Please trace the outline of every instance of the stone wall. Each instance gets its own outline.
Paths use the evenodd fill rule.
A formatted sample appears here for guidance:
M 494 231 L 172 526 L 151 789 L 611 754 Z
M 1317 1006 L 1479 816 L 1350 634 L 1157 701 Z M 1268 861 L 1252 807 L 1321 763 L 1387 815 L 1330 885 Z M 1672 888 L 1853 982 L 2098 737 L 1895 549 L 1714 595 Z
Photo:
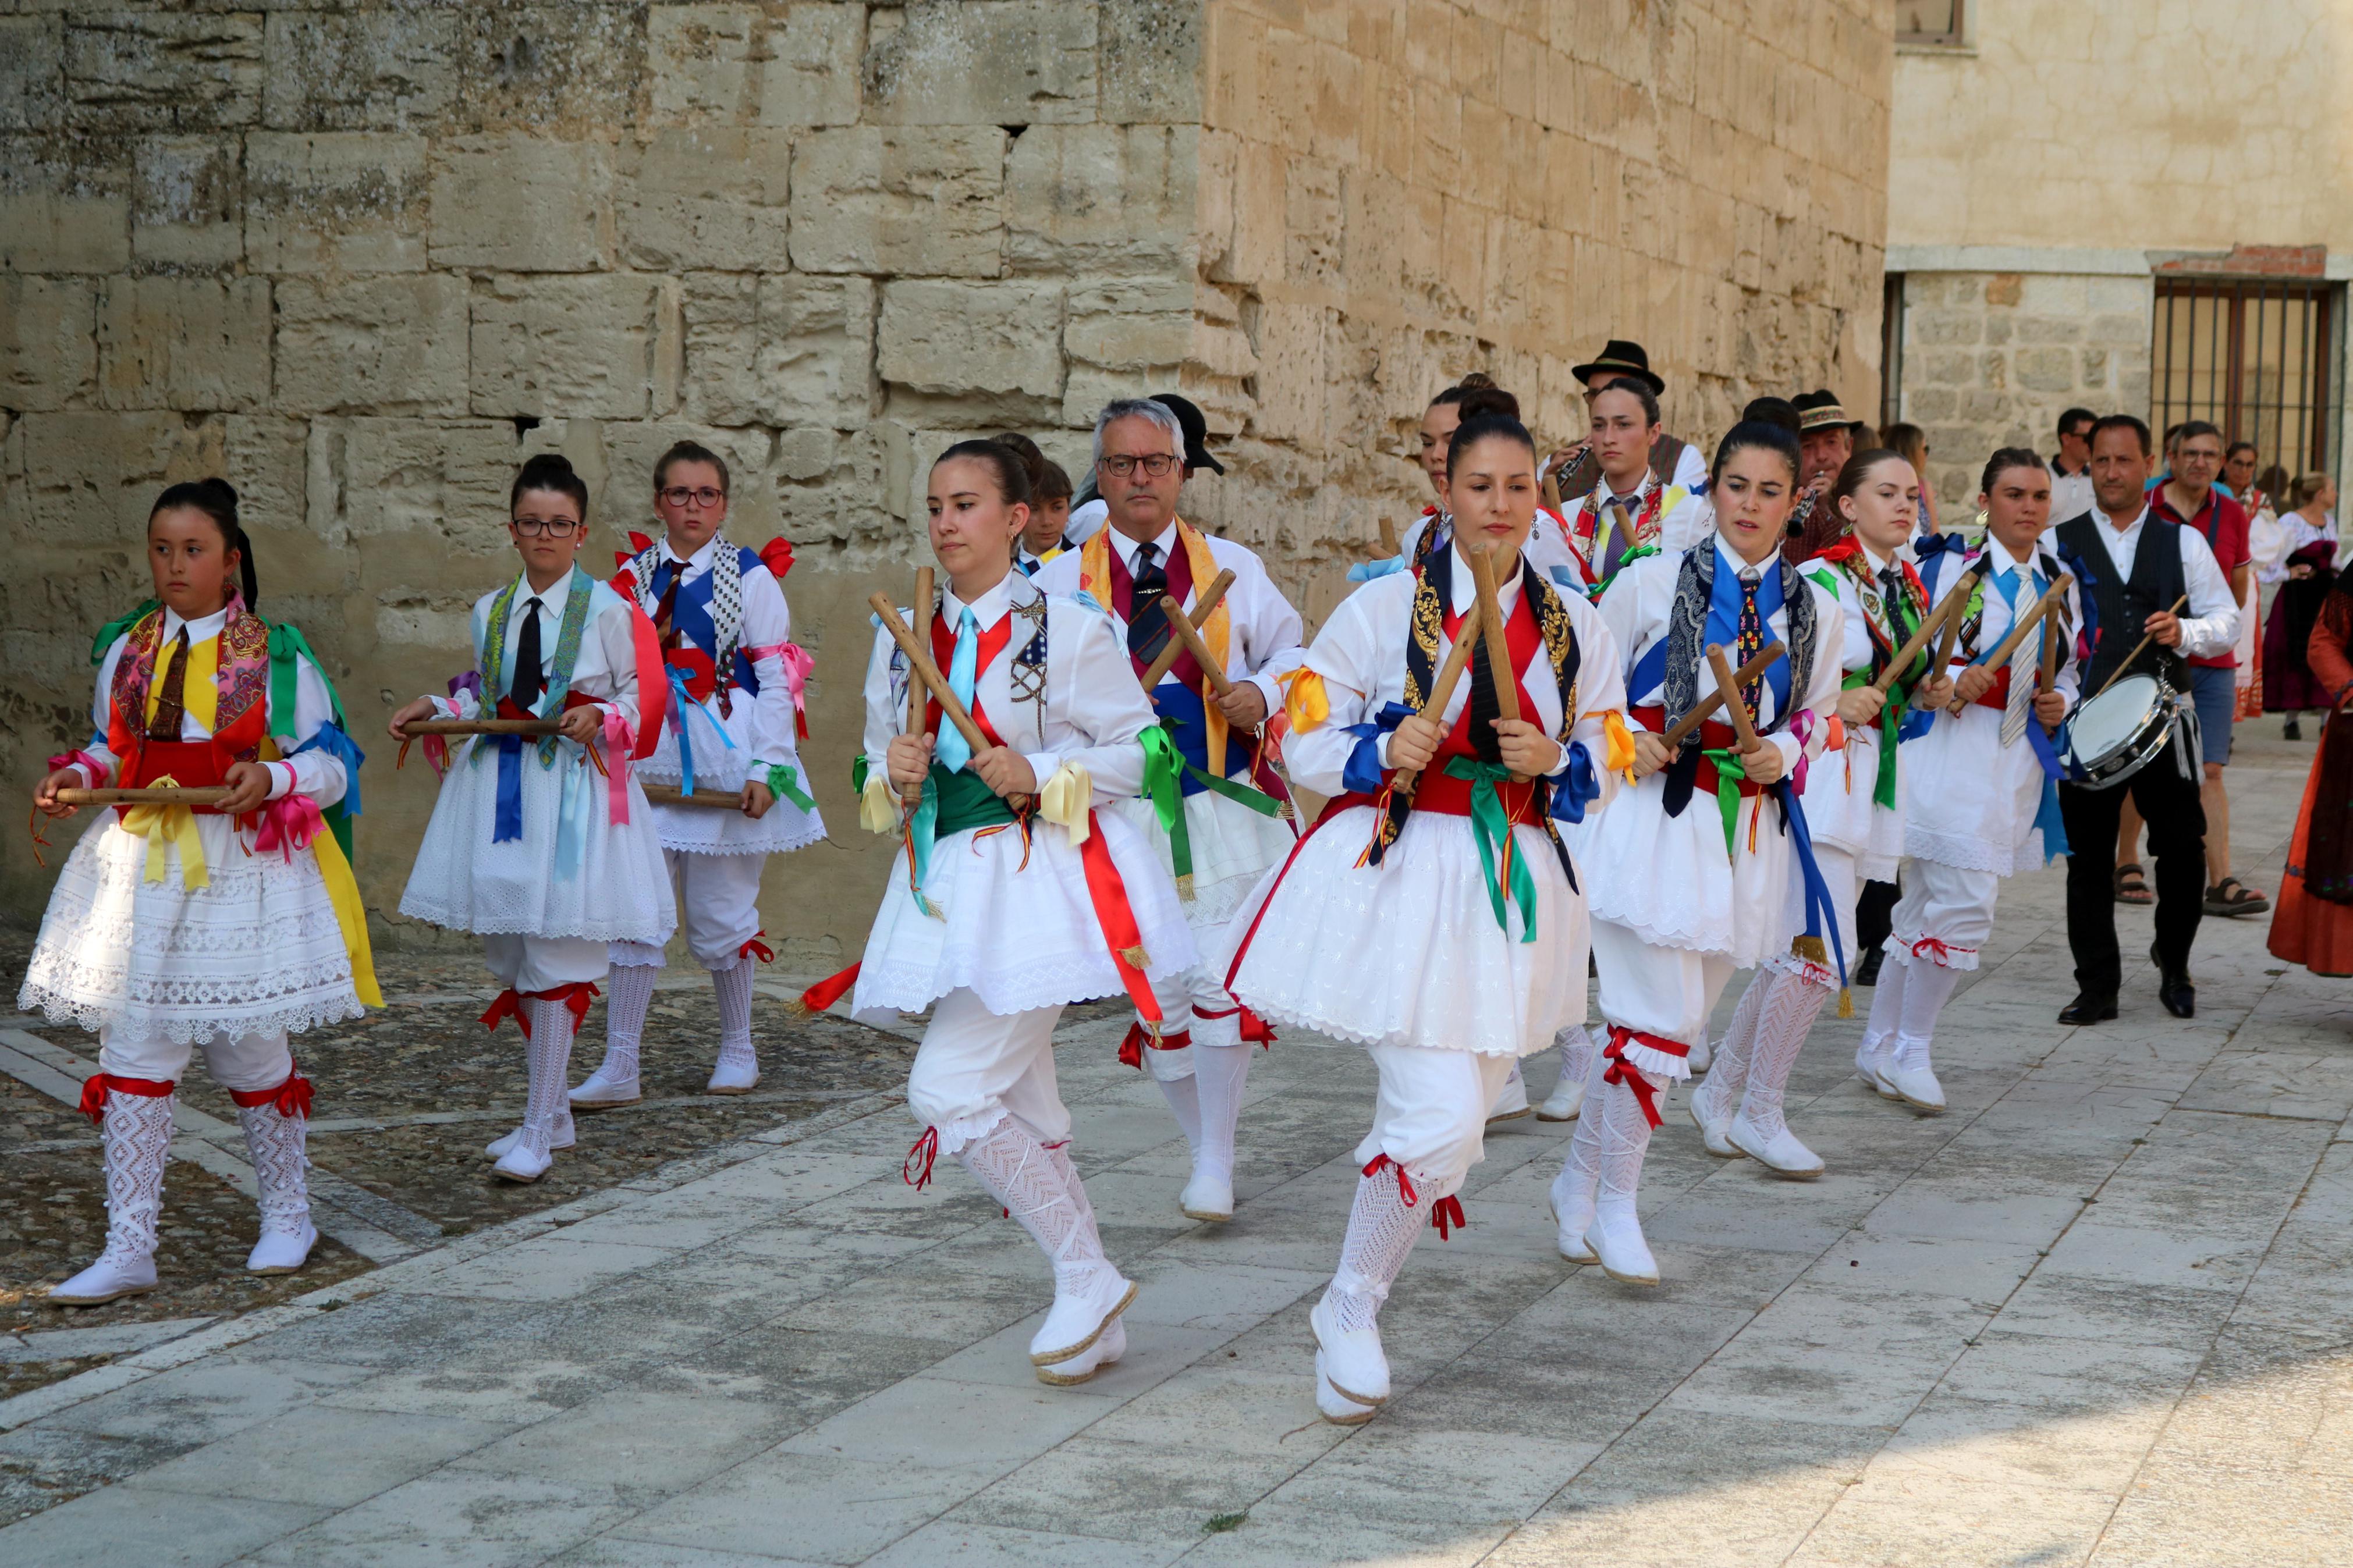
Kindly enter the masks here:
M 268 612 L 301 622 L 335 672 L 368 749 L 361 881 L 388 921 L 433 795 L 429 774 L 392 772 L 383 715 L 463 664 L 467 606 L 513 569 L 501 523 L 512 469 L 532 451 L 564 450 L 592 483 L 593 567 L 649 516 L 650 461 L 682 435 L 721 449 L 735 468 L 734 536 L 794 540 L 796 637 L 818 657 L 807 756 L 838 841 L 774 866 L 765 907 L 794 969 L 827 968 L 860 940 L 884 862 L 847 795 L 872 588 L 902 584 L 921 547 L 921 480 L 932 454 L 965 435 L 1024 428 L 1081 477 L 1089 420 L 1105 397 L 1182 384 L 1208 405 L 1238 471 L 1194 488 L 1187 510 L 1259 546 L 1313 608 L 1330 604 L 1383 509 L 1403 517 L 1422 500 L 1406 435 L 1433 389 L 1478 364 L 1524 391 L 1548 434 L 1574 433 L 1565 367 L 1610 334 L 1643 337 L 1665 368 L 1677 428 L 1706 434 L 1749 392 L 1831 382 L 1861 402 L 1874 384 L 1889 50 L 1884 1 L 1044 0 L 619 5 L 337 0 L 102 6 L 0 0 L 0 527 L 16 569 L 0 581 L 0 773 L 23 783 L 87 724 L 89 631 L 144 595 L 144 511 L 165 481 L 225 471 L 246 495 Z M 17 837 L 0 858 L 13 910 L 37 910 L 47 879 Z

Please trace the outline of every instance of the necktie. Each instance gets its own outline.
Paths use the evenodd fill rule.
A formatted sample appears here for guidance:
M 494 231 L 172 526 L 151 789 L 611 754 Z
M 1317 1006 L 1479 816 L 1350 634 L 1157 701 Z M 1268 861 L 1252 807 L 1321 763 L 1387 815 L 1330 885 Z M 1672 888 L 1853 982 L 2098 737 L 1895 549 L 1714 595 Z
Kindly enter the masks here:
M 2031 633 L 2021 640 L 2010 660 L 2010 684 L 1999 738 L 2005 747 L 2015 742 L 2023 732 L 2029 718 L 2039 666 L 2042 637 Z M 2005 592 L 2012 612 L 2013 623 L 2028 595 L 2019 591 L 2019 580 L 2025 575 L 2015 569 L 2003 574 Z
M 1624 553 L 1637 542 L 1635 537 L 1640 497 L 1622 497 L 1612 494 L 1604 504 L 1604 525 L 1609 531 L 1600 568 L 1600 575 L 1605 578 L 1614 574 L 1621 563 Z M 1609 508 L 1616 508 L 1618 514 L 1613 520 L 1607 515 Z
M 1745 666 L 1761 651 L 1764 639 L 1763 621 L 1757 607 L 1758 578 L 1744 574 L 1741 583 L 1743 598 L 1737 630 L 1736 654 L 1732 661 L 1736 668 Z M 1761 727 L 1767 721 L 1760 709 L 1762 680 L 1760 677 L 1743 686 L 1740 694 L 1755 722 Z
M 524 611 L 524 621 L 516 643 L 514 675 L 510 689 L 512 700 L 527 711 L 535 712 L 544 688 L 543 669 L 541 621 L 542 600 L 534 595 L 527 601 Z
M 1494 763 L 1501 761 L 1500 741 L 1493 723 L 1500 715 L 1495 670 L 1486 640 L 1482 637 L 1472 651 L 1470 672 L 1472 682 L 1468 698 L 1469 738 L 1479 760 Z M 1475 601 L 1458 628 L 1457 636 L 1472 636 L 1478 632 L 1480 610 Z
M 674 626 L 675 606 L 684 573 L 683 565 L 670 563 L 661 568 L 670 575 L 667 585 L 661 590 L 653 618 L 661 647 L 667 651 L 680 647 L 679 634 Z
M 1019 568 L 1026 576 L 1034 577 L 1044 563 L 1041 557 L 1029 555 L 1026 551 L 1019 553 L 1017 558 L 1017 563 Z
M 181 741 L 185 710 L 185 685 L 190 638 L 185 624 L 176 634 L 164 676 L 159 689 L 154 718 L 148 730 L 146 738 L 152 741 L 175 742 Z
M 1150 542 L 1138 545 L 1135 559 L 1127 638 L 1132 657 L 1147 665 L 1159 655 L 1172 634 L 1159 604 L 1160 597 L 1167 592 L 1167 576 L 1165 568 L 1157 563 L 1157 547 Z
M 949 688 L 969 714 L 973 707 L 976 675 L 978 628 L 973 611 L 968 606 L 960 612 L 949 675 Z M 964 768 L 972 757 L 971 748 L 959 729 L 944 720 L 937 738 L 934 754 L 937 763 L 952 773 Z

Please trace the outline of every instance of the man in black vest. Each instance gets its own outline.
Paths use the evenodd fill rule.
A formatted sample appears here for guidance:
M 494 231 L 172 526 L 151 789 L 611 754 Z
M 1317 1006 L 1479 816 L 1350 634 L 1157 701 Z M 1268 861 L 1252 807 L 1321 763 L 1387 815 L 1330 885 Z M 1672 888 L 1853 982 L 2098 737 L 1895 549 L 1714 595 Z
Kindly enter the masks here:
M 1570 372 L 1583 387 L 1588 413 L 1598 394 L 1620 377 L 1640 380 L 1650 387 L 1654 396 L 1664 396 L 1665 380 L 1651 369 L 1646 352 L 1638 342 L 1610 339 L 1593 361 L 1573 366 Z M 1704 493 L 1707 476 L 1705 457 L 1697 448 L 1662 430 L 1652 443 L 1649 461 L 1662 486 L 1680 486 L 1694 496 Z M 1599 458 L 1588 441 L 1552 454 L 1546 476 L 1556 489 L 1561 510 L 1593 491 L 1602 476 Z
M 2156 674 L 2186 697 L 2189 686 L 2185 658 L 2229 649 L 2237 633 L 2237 604 L 2202 534 L 2151 513 L 2144 489 L 2152 464 L 2148 428 L 2134 416 L 2112 414 L 2093 426 L 2091 467 L 2096 505 L 2092 511 L 2060 524 L 2056 535 L 2062 558 L 2077 573 L 2095 640 L 2083 682 L 2087 702 L 2129 658 L 2129 674 Z M 2120 785 L 2098 790 L 2063 781 L 2057 790 L 2070 850 L 2067 887 L 2068 930 L 2079 994 L 2058 1016 L 2062 1024 L 2091 1024 L 2116 1017 L 2123 972 L 2116 930 L 2113 878 L 2119 813 L 2128 795 L 2147 822 L 2157 885 L 2153 959 L 2160 971 L 2160 1001 L 2178 1017 L 2194 1015 L 2194 990 L 2187 966 L 2205 891 L 2204 832 L 2193 719 L 2187 719 L 2155 758 Z M 2186 595 L 2188 616 L 2177 613 Z

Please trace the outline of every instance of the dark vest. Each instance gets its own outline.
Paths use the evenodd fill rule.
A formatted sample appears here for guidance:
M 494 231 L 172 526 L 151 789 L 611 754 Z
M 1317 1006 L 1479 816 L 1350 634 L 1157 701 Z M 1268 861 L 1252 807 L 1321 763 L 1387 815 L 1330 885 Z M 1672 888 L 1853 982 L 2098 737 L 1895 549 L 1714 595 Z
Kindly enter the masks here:
M 2094 580 L 2081 590 L 2092 603 L 2097 636 L 2084 679 L 2084 694 L 2095 693 L 2144 637 L 2143 625 L 2150 615 L 2170 609 L 2186 591 L 2179 525 L 2152 513 L 2146 520 L 2130 578 L 2120 582 L 2105 542 L 2114 532 L 2095 513 L 2086 513 L 2061 524 L 2055 531 L 2063 554 L 2080 559 Z M 2188 689 L 2187 666 L 2177 652 L 2153 641 L 2134 663 L 2132 673 L 2161 674 L 2178 690 Z

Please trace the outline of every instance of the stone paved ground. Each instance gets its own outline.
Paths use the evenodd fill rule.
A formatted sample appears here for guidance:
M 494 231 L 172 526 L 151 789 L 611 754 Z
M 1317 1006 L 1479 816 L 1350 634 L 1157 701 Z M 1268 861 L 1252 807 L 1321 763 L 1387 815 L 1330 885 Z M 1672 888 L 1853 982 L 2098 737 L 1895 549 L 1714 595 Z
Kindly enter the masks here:
M 2143 986 L 2116 1024 L 2071 1032 L 2051 1021 L 2069 993 L 2055 871 L 2011 883 L 1988 963 L 1938 1041 L 1952 1113 L 1919 1121 L 1861 1090 L 1846 1068 L 1859 1024 L 1826 1020 L 1795 1081 L 1792 1119 L 1831 1164 L 1820 1183 L 1793 1185 L 1705 1157 L 1677 1108 L 1649 1163 L 1644 1208 L 1667 1283 L 1639 1292 L 1558 1261 L 1542 1205 L 1564 1131 L 1525 1121 L 1496 1131 L 1464 1197 L 1470 1229 L 1418 1249 L 1384 1314 L 1398 1395 L 1378 1420 L 1346 1433 L 1314 1419 L 1304 1310 L 1331 1268 L 1371 1089 L 1361 1052 L 1293 1037 L 1260 1062 L 1244 1125 L 1244 1203 L 1231 1226 L 1195 1226 L 1174 1210 L 1183 1152 L 1152 1088 L 1111 1061 L 1118 1024 L 1099 1016 L 1065 1026 L 1060 1063 L 1092 1194 L 1115 1256 L 1143 1284 L 1123 1365 L 1075 1391 L 1037 1385 L 1021 1352 L 1049 1295 L 1040 1260 L 958 1170 L 917 1194 L 897 1174 L 913 1128 L 889 1092 L 838 1101 L 706 1154 L 435 1246 L 300 1299 L 202 1327 L 0 1405 L 0 1474 L 33 1515 L 0 1534 L 5 1563 L 756 1564 L 1328 1563 L 1954 1564 L 2343 1563 L 2353 1528 L 2352 988 L 2270 963 L 2259 922 L 2210 922 L 2199 942 L 2200 1017 L 2173 1022 Z M 2242 865 L 2273 881 L 2310 750 L 2254 738 L 2233 773 Z M 2146 913 L 2123 913 L 2126 952 L 2145 943 Z

